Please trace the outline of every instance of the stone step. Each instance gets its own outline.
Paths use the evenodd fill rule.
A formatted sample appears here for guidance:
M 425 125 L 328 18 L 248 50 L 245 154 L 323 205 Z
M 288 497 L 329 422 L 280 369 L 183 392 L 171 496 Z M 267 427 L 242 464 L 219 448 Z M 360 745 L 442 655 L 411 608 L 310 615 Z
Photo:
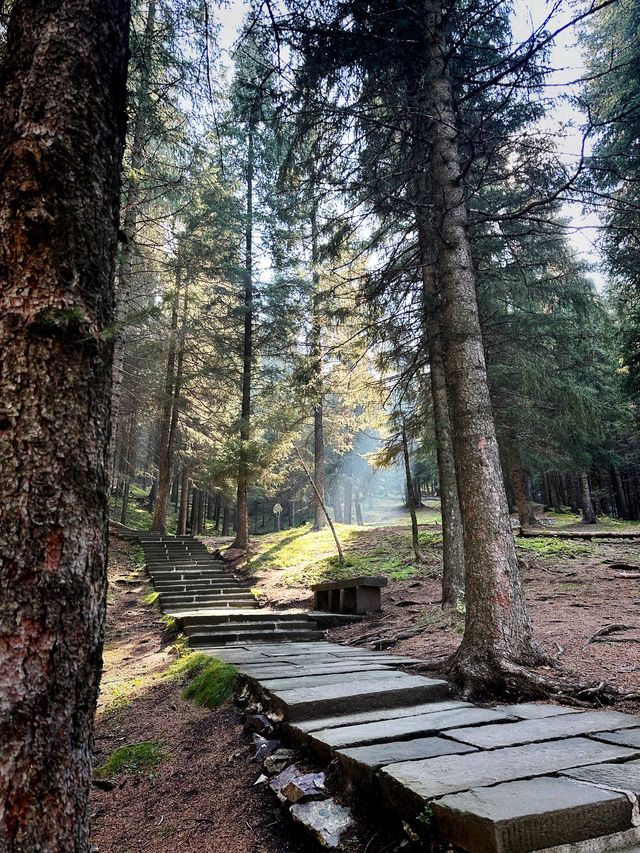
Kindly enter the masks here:
M 568 769 L 595 764 L 616 762 L 640 757 L 640 751 L 603 743 L 581 737 L 504 748 L 488 752 L 477 752 L 462 756 L 450 756 L 387 765 L 381 771 L 380 784 L 384 800 L 391 809 L 409 819 L 422 811 L 426 802 L 449 794 L 505 782 L 548 775 Z
M 298 621 L 302 619 L 308 622 L 315 622 L 315 620 L 309 620 L 304 613 L 288 613 L 285 611 L 272 611 L 262 608 L 259 612 L 255 613 L 241 614 L 243 621 L 259 622 L 264 620 L 281 622 Z M 185 630 L 203 625 L 215 625 L 231 621 L 238 618 L 231 614 L 202 612 L 204 613 L 186 616 L 182 617 L 181 622 Z
M 480 729 L 458 729 L 450 731 L 448 736 L 465 743 L 485 749 L 492 749 L 561 738 L 636 727 L 640 725 L 640 717 L 612 711 L 594 711 L 539 719 L 520 721 L 507 726 L 484 726 Z
M 235 610 L 259 609 L 260 605 L 255 599 L 245 598 L 228 598 L 221 596 L 213 603 L 207 601 L 208 606 L 215 610 L 223 610 L 230 607 Z M 164 608 L 169 615 L 174 617 L 179 616 L 181 611 L 187 613 L 194 608 L 194 602 L 181 603 L 180 602 L 169 604 Z M 202 603 L 198 603 L 197 607 L 203 607 Z
M 315 624 L 307 620 L 287 621 L 282 622 L 272 619 L 254 621 L 242 619 L 228 622 L 219 622 L 208 625 L 200 625 L 185 629 L 185 633 L 190 637 L 195 635 L 208 634 L 222 634 L 237 633 L 243 631 L 277 631 L 284 630 L 299 631 L 315 631 Z
M 433 801 L 431 805 L 441 835 L 450 842 L 472 853 L 528 853 L 532 850 L 583 841 L 595 837 L 631 829 L 632 806 L 625 795 L 561 778 L 541 777 L 530 780 L 509 782 L 490 787 L 478 788 L 455 794 Z
M 284 690 L 272 693 L 272 704 L 275 710 L 281 711 L 287 720 L 294 722 L 298 720 L 383 707 L 388 708 L 444 698 L 451 692 L 448 682 L 417 676 L 403 675 L 399 678 L 373 678 L 367 683 L 338 684 L 292 690 Z
M 207 579 L 218 580 L 236 580 L 233 576 L 227 575 L 214 570 L 201 569 L 203 570 L 194 569 L 187 571 L 174 571 L 168 572 L 160 571 L 150 572 L 151 580 L 168 581 L 182 580 L 186 581 Z
M 365 787 L 372 787 L 375 782 L 377 771 L 386 764 L 412 760 L 418 760 L 453 754 L 462 754 L 476 751 L 474 747 L 448 740 L 442 737 L 432 736 L 409 740 L 343 749 L 337 752 L 346 776 L 355 784 Z
M 318 632 L 310 630 L 285 630 L 277 631 L 245 630 L 234 633 L 227 633 L 216 631 L 212 631 L 200 634 L 194 634 L 190 636 L 190 645 L 195 648 L 202 647 L 212 647 L 218 645 L 245 643 L 254 643 L 264 641 L 292 642 L 314 640 Z
M 354 747 L 362 745 L 379 744 L 411 739 L 420 736 L 432 735 L 444 731 L 450 736 L 449 730 L 453 729 L 462 724 L 466 726 L 482 726 L 491 722 L 506 725 L 514 719 L 510 715 L 493 709 L 473 706 L 446 710 L 399 718 L 317 731 L 310 733 L 312 740 L 332 749 Z
M 175 590 L 184 589 L 189 589 L 196 590 L 213 588 L 214 589 L 223 589 L 230 586 L 234 587 L 238 587 L 238 581 L 234 578 L 192 578 L 189 580 L 180 580 L 180 578 L 168 580 L 154 580 L 153 586 L 157 589 Z M 250 587 L 243 587 L 244 590 Z
M 619 791 L 627 791 L 640 797 L 640 760 L 631 760 L 621 764 L 613 763 L 606 763 L 581 767 L 562 771 L 560 775 L 579 781 Z
M 158 572 L 168 573 L 177 572 L 188 572 L 207 571 L 218 574 L 221 576 L 233 576 L 234 572 L 230 571 L 226 568 L 214 562 L 205 560 L 201 561 L 194 561 L 186 563 L 159 562 L 157 563 L 147 564 L 146 568 L 152 574 Z
M 190 594 L 174 594 L 160 593 L 162 603 L 168 606 L 187 603 L 194 604 L 199 604 L 214 603 L 218 601 L 232 599 L 238 601 L 246 600 L 251 601 L 256 600 L 249 591 L 242 590 L 223 590 L 215 592 Z

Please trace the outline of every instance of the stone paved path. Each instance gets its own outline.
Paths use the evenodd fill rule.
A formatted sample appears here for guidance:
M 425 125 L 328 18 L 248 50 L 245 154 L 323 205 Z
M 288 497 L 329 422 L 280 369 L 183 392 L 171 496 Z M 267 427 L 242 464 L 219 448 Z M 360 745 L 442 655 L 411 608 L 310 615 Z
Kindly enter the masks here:
M 436 823 L 438 830 L 448 841 L 471 853 L 640 853 L 640 718 L 611 711 L 582 711 L 550 705 L 520 704 L 483 708 L 456 699 L 447 682 L 411 673 L 417 659 L 343 646 L 305 637 L 305 629 L 264 631 L 258 637 L 251 621 L 246 629 L 247 598 L 238 599 L 237 582 L 190 540 L 173 544 L 163 541 L 143 542 L 154 586 L 175 572 L 180 595 L 190 595 L 190 571 L 207 571 L 211 586 L 224 575 L 225 585 L 221 593 L 208 591 L 194 611 L 192 600 L 179 602 L 181 610 L 176 610 L 175 587 L 160 587 L 163 609 L 186 616 L 192 644 L 235 665 L 252 690 L 281 717 L 292 740 L 305 743 L 325 759 L 337 755 L 350 782 L 367 789 L 395 814 L 410 821 L 420 815 Z M 225 636 L 249 632 L 234 642 L 220 646 L 219 624 L 203 611 L 220 613 L 217 596 L 225 596 L 230 624 L 243 625 Z M 191 569 L 178 564 L 177 555 L 194 561 Z M 204 621 L 188 623 L 189 613 Z M 280 613 L 270 615 L 270 621 L 283 620 Z

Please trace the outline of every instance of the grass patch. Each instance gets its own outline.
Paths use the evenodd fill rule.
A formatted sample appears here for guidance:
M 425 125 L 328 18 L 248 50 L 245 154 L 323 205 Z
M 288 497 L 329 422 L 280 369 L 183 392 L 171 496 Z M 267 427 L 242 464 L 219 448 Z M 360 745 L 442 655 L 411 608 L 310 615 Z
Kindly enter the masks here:
M 405 531 L 393 532 L 347 525 L 336 525 L 345 553 L 345 564 L 340 566 L 335 550 L 335 544 L 329 529 L 313 532 L 310 524 L 296 529 L 267 535 L 261 539 L 259 553 L 250 561 L 249 570 L 256 574 L 277 573 L 280 585 L 291 587 L 309 587 L 313 584 L 328 580 L 348 579 L 362 575 L 384 575 L 394 580 L 406 580 L 422 570 L 414 564 L 410 538 Z M 424 532 L 422 545 L 426 546 L 439 543 L 442 535 Z
M 151 776 L 163 757 L 160 745 L 152 741 L 148 741 L 119 747 L 107 760 L 94 771 L 94 776 L 99 779 L 123 773 L 144 773 Z
M 144 603 L 150 606 L 159 607 L 159 602 L 160 596 L 157 591 L 151 591 L 144 595 L 143 600 Z
M 167 674 L 167 678 L 181 679 L 187 682 L 182 694 L 183 698 L 194 701 L 197 705 L 208 708 L 213 710 L 223 703 L 232 693 L 237 675 L 237 671 L 234 666 L 202 653 L 193 652 L 182 656 L 171 666 Z
M 575 557 L 593 552 L 593 545 L 572 540 L 537 537 L 529 538 L 518 538 L 516 542 L 518 549 L 535 553 L 542 557 Z

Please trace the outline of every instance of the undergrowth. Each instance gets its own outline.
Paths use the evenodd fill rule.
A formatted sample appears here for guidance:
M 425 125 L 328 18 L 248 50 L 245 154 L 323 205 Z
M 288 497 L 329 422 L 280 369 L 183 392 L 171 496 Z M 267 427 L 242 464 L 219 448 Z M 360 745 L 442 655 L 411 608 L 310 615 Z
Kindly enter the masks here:
M 105 762 L 94 770 L 94 776 L 99 779 L 123 773 L 144 773 L 151 775 L 163 758 L 160 745 L 151 741 L 122 746 L 109 756 Z
M 594 546 L 590 544 L 570 540 L 539 537 L 525 538 L 527 539 L 519 538 L 516 540 L 518 548 L 526 551 L 533 552 L 542 557 L 575 557 L 593 552 Z
M 215 709 L 220 705 L 232 694 L 237 674 L 236 668 L 230 664 L 202 653 L 193 652 L 182 656 L 168 669 L 167 678 L 181 679 L 187 682 L 182 694 L 183 698 L 193 701 L 199 706 Z

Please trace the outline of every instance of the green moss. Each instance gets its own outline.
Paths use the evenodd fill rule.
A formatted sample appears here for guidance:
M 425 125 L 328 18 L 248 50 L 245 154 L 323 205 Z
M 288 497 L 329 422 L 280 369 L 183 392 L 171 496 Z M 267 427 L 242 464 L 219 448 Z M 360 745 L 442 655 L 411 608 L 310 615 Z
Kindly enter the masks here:
M 144 603 L 150 606 L 154 606 L 159 607 L 159 599 L 160 597 L 158 592 L 154 591 L 150 591 L 150 592 L 146 594 L 143 598 Z
M 180 679 L 187 682 L 182 694 L 184 698 L 194 701 L 197 705 L 213 709 L 217 708 L 221 704 L 232 694 L 237 674 L 236 667 L 205 654 L 193 652 L 182 656 L 172 665 L 167 673 L 168 678 Z
M 123 773 L 143 773 L 151 775 L 162 759 L 162 752 L 159 744 L 149 741 L 123 746 L 118 749 L 102 764 L 94 772 L 95 778 L 103 778 Z
M 173 617 L 164 613 L 160 618 L 160 622 L 162 623 L 164 627 L 167 631 L 171 631 L 176 630 L 178 625 L 177 620 Z
M 575 557 L 581 555 L 588 554 L 593 552 L 593 545 L 572 540 L 540 537 L 533 537 L 529 538 L 519 538 L 516 540 L 518 549 L 535 553 L 543 557 Z

